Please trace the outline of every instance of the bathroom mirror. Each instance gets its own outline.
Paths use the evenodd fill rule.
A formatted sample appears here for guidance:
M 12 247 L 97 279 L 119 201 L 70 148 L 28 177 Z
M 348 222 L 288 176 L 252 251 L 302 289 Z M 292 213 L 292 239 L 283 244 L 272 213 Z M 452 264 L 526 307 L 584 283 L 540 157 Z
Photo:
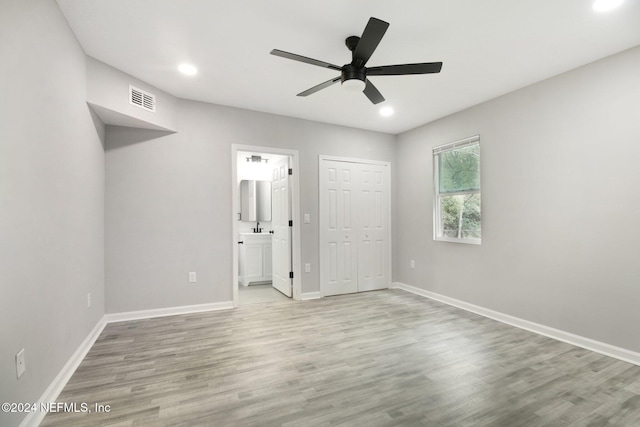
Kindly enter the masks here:
M 269 181 L 241 180 L 241 208 L 240 221 L 260 221 L 271 222 L 271 182 Z

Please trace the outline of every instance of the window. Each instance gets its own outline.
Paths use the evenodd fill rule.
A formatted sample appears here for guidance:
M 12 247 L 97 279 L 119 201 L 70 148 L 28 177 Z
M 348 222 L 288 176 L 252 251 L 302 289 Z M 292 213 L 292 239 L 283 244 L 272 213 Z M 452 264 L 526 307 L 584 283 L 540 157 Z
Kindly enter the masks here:
M 476 244 L 481 244 L 481 198 L 480 175 L 480 146 L 479 135 L 433 148 L 434 190 L 434 240 Z

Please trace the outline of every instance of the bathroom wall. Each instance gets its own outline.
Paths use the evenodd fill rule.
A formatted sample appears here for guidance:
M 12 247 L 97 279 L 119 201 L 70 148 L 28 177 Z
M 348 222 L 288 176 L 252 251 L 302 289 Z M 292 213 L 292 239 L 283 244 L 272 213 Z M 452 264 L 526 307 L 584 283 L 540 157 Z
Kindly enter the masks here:
M 240 206 L 241 191 L 240 190 L 240 182 L 244 180 L 271 181 L 272 175 L 272 165 L 282 159 L 285 156 L 256 152 L 246 152 L 238 151 L 237 168 L 238 206 Z M 238 220 L 238 233 L 252 232 L 254 227 L 256 227 L 256 223 Z M 260 226 L 263 230 L 263 232 L 267 232 L 271 230 L 272 226 L 270 221 L 260 221 Z M 251 155 L 261 155 L 263 162 L 255 162 L 247 161 L 247 157 L 251 157 Z M 268 162 L 264 162 L 265 158 Z

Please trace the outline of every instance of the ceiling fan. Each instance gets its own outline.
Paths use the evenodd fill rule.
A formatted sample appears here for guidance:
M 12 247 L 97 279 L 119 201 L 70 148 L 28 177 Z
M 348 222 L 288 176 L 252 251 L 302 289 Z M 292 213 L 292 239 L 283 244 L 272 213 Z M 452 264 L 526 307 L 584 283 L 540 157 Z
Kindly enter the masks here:
M 391 65 L 371 67 L 365 66 L 377 47 L 389 26 L 386 22 L 371 16 L 361 36 L 350 36 L 345 41 L 347 47 L 352 53 L 352 61 L 342 67 L 322 61 L 275 49 L 269 52 L 273 55 L 342 72 L 339 76 L 317 85 L 298 94 L 297 96 L 307 96 L 326 88 L 340 81 L 343 87 L 354 90 L 362 91 L 373 104 L 377 104 L 385 100 L 383 96 L 367 77 L 373 76 L 421 74 L 440 73 L 442 66 L 442 62 Z

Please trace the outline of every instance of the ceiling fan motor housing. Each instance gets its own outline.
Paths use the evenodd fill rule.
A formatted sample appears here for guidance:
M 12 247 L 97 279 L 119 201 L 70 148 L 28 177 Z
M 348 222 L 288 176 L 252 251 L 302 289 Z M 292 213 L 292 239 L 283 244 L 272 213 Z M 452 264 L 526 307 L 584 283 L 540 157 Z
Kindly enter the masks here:
M 347 64 L 343 66 L 341 76 L 341 82 L 343 83 L 348 80 L 356 79 L 366 83 L 366 73 L 364 67 L 357 67 L 351 64 Z
M 341 77 L 341 83 L 343 87 L 350 91 L 356 92 L 360 92 L 364 90 L 366 85 L 366 75 L 364 67 L 357 67 L 351 64 L 347 64 L 342 68 Z

